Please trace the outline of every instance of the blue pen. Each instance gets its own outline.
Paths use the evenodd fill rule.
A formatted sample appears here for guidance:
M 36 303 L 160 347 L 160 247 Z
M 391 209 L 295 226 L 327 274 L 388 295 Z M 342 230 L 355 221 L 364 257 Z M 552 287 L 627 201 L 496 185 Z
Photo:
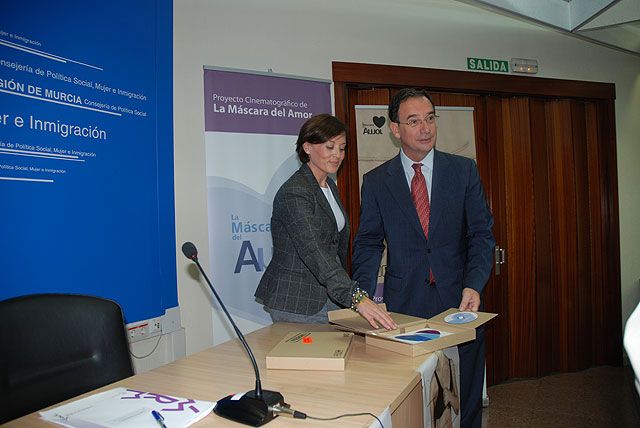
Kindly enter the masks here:
M 157 411 L 153 410 L 152 413 L 152 414 L 156 420 L 160 425 L 163 428 L 167 428 L 167 427 L 164 422 L 164 417 Z

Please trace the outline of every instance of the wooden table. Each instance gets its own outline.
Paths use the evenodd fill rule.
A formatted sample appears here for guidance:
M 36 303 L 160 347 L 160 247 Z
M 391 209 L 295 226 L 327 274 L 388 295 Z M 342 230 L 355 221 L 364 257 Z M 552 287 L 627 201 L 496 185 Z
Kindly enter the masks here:
M 415 370 L 430 354 L 414 358 L 366 345 L 362 336 L 355 336 L 353 344 L 353 349 L 345 371 L 266 370 L 264 356 L 290 331 L 335 331 L 330 325 L 278 323 L 248 334 L 246 338 L 258 363 L 263 389 L 280 392 L 291 407 L 310 416 L 325 418 L 337 416 L 341 414 L 369 412 L 378 416 L 389 406 L 394 427 L 407 428 L 423 426 L 422 391 L 420 374 Z M 92 392 L 102 391 L 118 386 L 156 393 L 208 401 L 216 401 L 228 395 L 251 390 L 255 387 L 254 372 L 247 354 L 239 340 L 235 339 L 168 364 L 123 380 Z M 271 427 L 369 427 L 375 420 L 370 416 L 348 417 L 333 421 L 302 420 L 279 416 L 267 424 Z M 192 426 L 197 428 L 212 427 L 236 427 L 243 426 L 212 413 Z M 28 427 L 55 426 L 40 419 L 36 412 L 8 423 L 5 427 Z

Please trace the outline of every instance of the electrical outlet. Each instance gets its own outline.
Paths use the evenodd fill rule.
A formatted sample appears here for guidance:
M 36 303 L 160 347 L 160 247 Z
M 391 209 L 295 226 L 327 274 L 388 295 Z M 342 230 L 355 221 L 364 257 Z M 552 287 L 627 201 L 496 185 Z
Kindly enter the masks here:
M 150 321 L 149 326 L 149 334 L 151 335 L 155 335 L 158 333 L 162 334 L 162 319 L 160 318 L 155 318 Z
M 162 317 L 158 317 L 144 321 L 140 321 L 135 324 L 128 324 L 127 329 L 129 338 L 129 342 L 131 343 L 162 335 Z
M 129 342 L 134 342 L 142 340 L 148 338 L 150 334 L 149 329 L 149 323 L 148 322 L 144 323 L 128 327 L 127 328 L 129 335 Z
M 137 334 L 140 341 L 141 340 L 146 339 L 149 335 L 149 324 L 148 323 L 138 326 L 137 330 L 138 330 Z

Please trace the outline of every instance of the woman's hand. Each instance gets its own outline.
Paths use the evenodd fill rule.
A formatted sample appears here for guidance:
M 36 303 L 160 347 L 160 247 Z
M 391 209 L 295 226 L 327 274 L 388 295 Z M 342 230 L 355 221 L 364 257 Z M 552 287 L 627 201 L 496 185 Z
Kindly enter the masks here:
M 376 329 L 380 328 L 377 323 L 380 323 L 386 330 L 392 330 L 398 327 L 391 317 L 390 314 L 379 306 L 369 298 L 366 298 L 359 303 L 358 302 L 357 308 L 358 312 L 370 323 L 370 325 Z

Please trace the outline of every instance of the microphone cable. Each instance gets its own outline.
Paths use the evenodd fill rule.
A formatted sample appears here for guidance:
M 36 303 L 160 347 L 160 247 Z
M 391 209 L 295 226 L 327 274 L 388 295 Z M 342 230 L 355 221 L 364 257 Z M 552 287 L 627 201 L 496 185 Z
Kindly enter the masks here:
M 156 350 L 163 336 L 161 333 L 156 343 L 152 350 L 145 355 L 143 356 L 139 356 L 133 353 L 131 349 L 131 342 L 129 352 L 131 356 L 137 359 L 143 359 L 148 357 L 152 355 Z
M 322 421 L 330 421 L 335 420 L 346 417 L 366 416 L 370 416 L 374 418 L 375 418 L 380 425 L 381 428 L 384 428 L 384 426 L 378 417 L 372 413 L 366 412 L 361 413 L 343 414 L 335 417 L 329 418 L 320 418 L 307 415 L 307 418 Z
M 379 424 L 381 428 L 385 428 L 381 421 L 377 416 L 372 413 L 368 412 L 345 414 L 333 417 L 327 418 L 323 418 L 311 416 L 301 412 L 293 410 L 290 407 L 286 407 L 278 405 L 271 406 L 275 414 L 292 417 L 296 419 L 311 419 L 321 421 L 331 421 L 346 417 L 369 416 L 373 417 Z

